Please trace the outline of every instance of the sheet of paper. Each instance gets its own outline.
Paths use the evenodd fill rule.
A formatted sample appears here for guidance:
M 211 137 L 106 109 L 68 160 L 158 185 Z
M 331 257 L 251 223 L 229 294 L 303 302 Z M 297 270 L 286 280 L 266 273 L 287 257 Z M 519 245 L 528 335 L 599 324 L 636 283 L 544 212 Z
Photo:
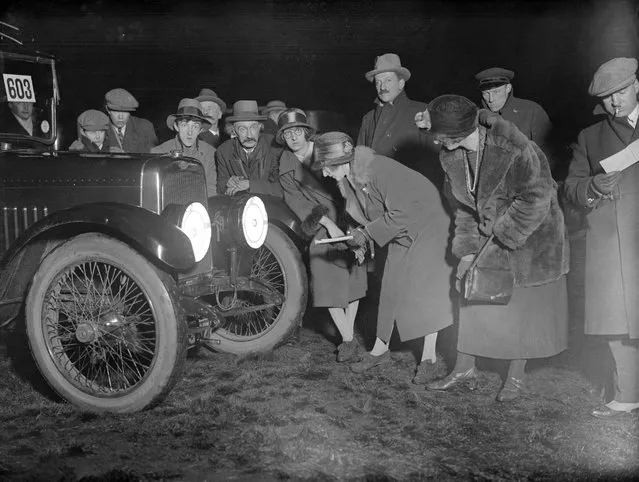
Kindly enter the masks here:
M 623 170 L 638 162 L 639 162 L 639 138 L 619 152 L 599 162 L 606 173 Z
M 327 238 L 316 240 L 315 239 L 315 244 L 324 244 L 335 243 L 354 239 L 352 235 L 348 235 L 346 236 L 339 237 L 333 238 Z

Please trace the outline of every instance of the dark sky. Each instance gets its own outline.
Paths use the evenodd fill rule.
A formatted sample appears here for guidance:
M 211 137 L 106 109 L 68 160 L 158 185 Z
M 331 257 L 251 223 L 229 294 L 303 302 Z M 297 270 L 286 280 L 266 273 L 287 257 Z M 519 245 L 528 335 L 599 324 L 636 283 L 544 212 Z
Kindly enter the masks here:
M 639 10 L 635 4 L 625 0 L 531 2 L 405 1 L 359 1 L 355 2 L 297 1 L 128 2 L 95 2 L 76 3 L 29 1 L 17 1 L 5 9 L 2 19 L 20 26 L 25 34 L 31 34 L 41 50 L 58 56 L 65 119 L 73 119 L 84 109 L 101 107 L 104 92 L 114 87 L 125 87 L 140 100 L 139 114 L 160 126 L 182 97 L 195 96 L 201 87 L 211 87 L 230 104 L 239 99 L 256 99 L 261 105 L 272 99 L 282 99 L 289 105 L 309 109 L 324 109 L 342 112 L 354 126 L 373 105 L 374 89 L 363 77 L 373 66 L 376 55 L 395 51 L 413 74 L 405 89 L 411 98 L 427 101 L 443 93 L 460 93 L 479 100 L 473 75 L 484 68 L 499 65 L 515 70 L 514 88 L 517 95 L 538 101 L 545 107 L 558 129 L 571 138 L 577 129 L 590 122 L 593 102 L 587 95 L 587 86 L 596 67 L 612 56 L 637 56 Z

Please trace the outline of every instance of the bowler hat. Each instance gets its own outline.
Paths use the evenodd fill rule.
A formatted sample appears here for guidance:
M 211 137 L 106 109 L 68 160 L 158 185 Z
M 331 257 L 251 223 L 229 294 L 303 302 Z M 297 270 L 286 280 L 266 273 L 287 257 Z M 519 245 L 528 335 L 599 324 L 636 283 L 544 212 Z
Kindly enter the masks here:
M 477 116 L 478 110 L 476 105 L 472 101 L 465 97 L 458 95 L 449 94 L 440 96 L 431 101 L 427 108 L 430 118 L 431 126 L 430 131 L 435 134 L 450 138 L 462 138 L 471 134 L 477 125 Z
M 203 123 L 202 129 L 205 130 L 211 127 L 210 123 L 203 114 L 200 103 L 196 99 L 184 98 L 180 100 L 176 114 L 170 114 L 167 118 L 166 123 L 170 130 L 175 130 L 174 124 L 179 118 L 186 117 L 197 118 Z
M 78 116 L 77 120 L 78 126 L 87 131 L 92 131 L 107 130 L 109 127 L 109 119 L 107 115 L 103 112 L 98 110 L 87 110 Z
M 285 130 L 294 127 L 303 127 L 309 129 L 313 135 L 315 129 L 308 123 L 306 114 L 301 109 L 293 108 L 281 113 L 278 119 L 278 130 L 275 137 L 277 142 L 281 144 L 285 143 L 283 136 Z
M 269 112 L 276 110 L 280 110 L 282 111 L 287 109 L 286 105 L 283 101 L 279 100 L 273 100 L 268 102 L 266 106 L 262 107 L 261 112 L 264 115 L 268 115 Z
M 376 58 L 374 69 L 366 73 L 365 77 L 369 82 L 373 82 L 375 75 L 385 72 L 395 72 L 399 77 L 405 81 L 409 81 L 411 74 L 409 70 L 401 65 L 400 59 L 398 55 L 393 53 L 387 53 Z
M 223 114 L 227 107 L 224 101 L 218 97 L 216 93 L 212 89 L 204 88 L 200 90 L 198 96 L 194 99 L 200 102 L 205 102 L 207 101 L 216 103 L 220 108 Z
M 481 91 L 486 90 L 506 84 L 510 84 L 515 75 L 513 71 L 499 67 L 491 67 L 476 74 L 475 77 L 479 82 L 479 87 Z
M 595 73 L 589 87 L 588 93 L 593 96 L 601 97 L 605 97 L 613 93 L 630 85 L 636 78 L 636 73 L 638 64 L 636 58 L 628 58 L 623 57 L 612 59 L 606 62 L 599 67 Z
M 131 112 L 135 111 L 139 106 L 138 102 L 133 95 L 126 90 L 121 88 L 116 88 L 109 91 L 105 94 L 105 98 L 106 106 L 109 110 Z
M 345 133 L 332 131 L 325 133 L 317 137 L 314 141 L 314 161 L 312 167 L 313 170 L 321 170 L 326 167 L 341 165 L 351 162 L 354 157 L 354 147 L 352 138 Z
M 257 102 L 254 100 L 239 100 L 234 103 L 232 115 L 227 118 L 227 122 L 252 121 L 263 121 L 267 119 L 267 117 L 259 114 Z

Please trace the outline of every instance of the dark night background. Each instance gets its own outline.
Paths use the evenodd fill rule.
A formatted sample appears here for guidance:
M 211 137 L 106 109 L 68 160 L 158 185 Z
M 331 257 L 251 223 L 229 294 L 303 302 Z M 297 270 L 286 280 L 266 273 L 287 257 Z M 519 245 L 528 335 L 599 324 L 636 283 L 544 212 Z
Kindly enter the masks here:
M 604 61 L 616 56 L 637 56 L 639 5 L 623 0 L 531 2 L 358 1 L 354 2 L 302 1 L 135 2 L 131 3 L 17 1 L 6 7 L 1 19 L 21 27 L 23 36 L 32 37 L 39 49 L 57 56 L 61 90 L 63 127 L 73 128 L 75 117 L 84 109 L 102 107 L 104 93 L 113 87 L 125 87 L 140 100 L 139 115 L 153 120 L 161 137 L 169 136 L 163 121 L 182 97 L 194 97 L 202 86 L 212 88 L 230 105 L 237 99 L 257 99 L 261 106 L 271 99 L 283 99 L 289 106 L 342 112 L 355 132 L 364 113 L 373 106 L 374 88 L 364 78 L 364 73 L 372 69 L 376 55 L 395 51 L 413 74 L 405 89 L 412 99 L 427 101 L 443 93 L 460 93 L 479 101 L 473 74 L 495 64 L 515 70 L 514 94 L 537 101 L 547 110 L 565 144 L 574 140 L 579 129 L 592 122 L 593 100 L 586 93 L 593 71 Z

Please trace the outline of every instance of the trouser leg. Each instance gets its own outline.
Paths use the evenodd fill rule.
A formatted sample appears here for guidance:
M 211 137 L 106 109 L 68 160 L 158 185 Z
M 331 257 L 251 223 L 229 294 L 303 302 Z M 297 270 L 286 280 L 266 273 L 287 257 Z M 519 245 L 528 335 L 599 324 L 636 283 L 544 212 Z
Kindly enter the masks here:
M 616 339 L 608 341 L 615 363 L 614 398 L 617 402 L 631 403 L 639 402 L 639 339 Z

